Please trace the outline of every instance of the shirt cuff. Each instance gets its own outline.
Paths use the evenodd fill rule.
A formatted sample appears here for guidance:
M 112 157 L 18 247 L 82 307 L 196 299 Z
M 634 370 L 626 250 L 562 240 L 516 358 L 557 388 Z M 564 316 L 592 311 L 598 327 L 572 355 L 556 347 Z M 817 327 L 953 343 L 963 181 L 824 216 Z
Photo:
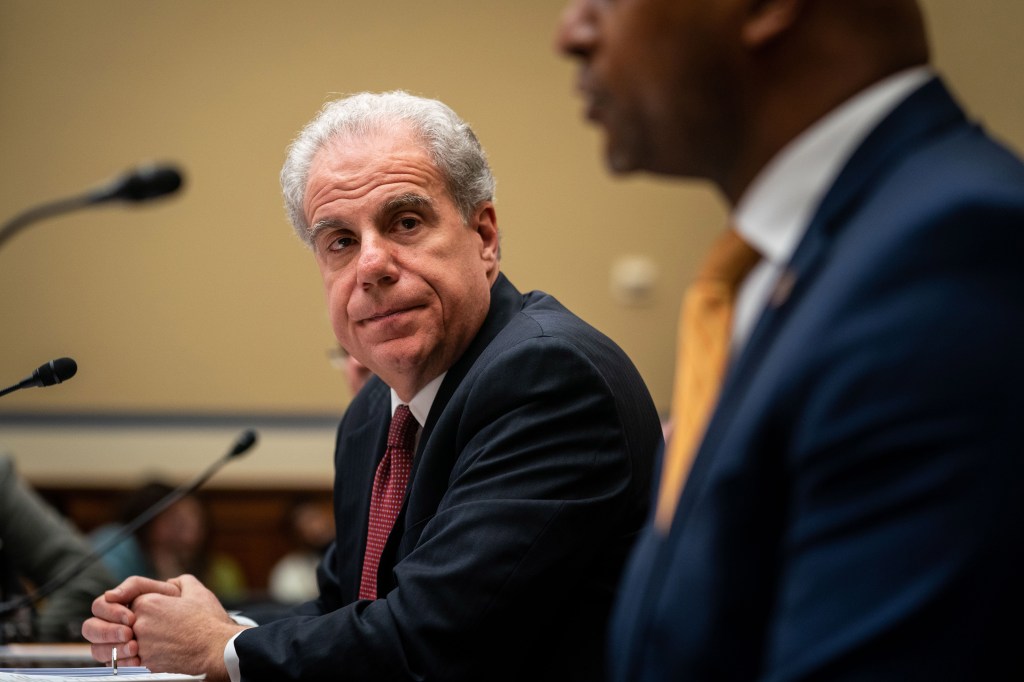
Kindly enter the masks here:
M 238 656 L 234 646 L 234 641 L 241 632 L 234 635 L 226 644 L 224 652 L 224 662 L 231 682 L 241 682 L 240 665 Z M 229 615 L 235 622 L 242 625 L 257 626 L 258 624 L 251 619 L 240 615 L 236 612 L 230 612 Z
M 241 616 L 239 612 L 233 611 L 227 613 L 235 622 L 241 625 L 252 626 L 252 627 L 259 626 L 257 622 L 250 618 L 242 615 Z
M 231 682 L 241 682 L 240 666 L 238 656 L 234 646 L 234 641 L 241 632 L 234 635 L 228 642 L 225 647 L 224 654 L 224 662 Z

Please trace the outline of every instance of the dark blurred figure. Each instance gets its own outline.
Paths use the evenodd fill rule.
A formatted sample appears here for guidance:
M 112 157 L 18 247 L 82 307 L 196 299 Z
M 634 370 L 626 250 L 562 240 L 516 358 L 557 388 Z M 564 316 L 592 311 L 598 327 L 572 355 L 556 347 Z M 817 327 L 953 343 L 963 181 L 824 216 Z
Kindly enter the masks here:
M 59 576 L 90 553 L 89 544 L 80 532 L 42 499 L 17 473 L 13 460 L 9 455 L 0 452 L 0 601 L 10 600 Z M 81 622 L 90 615 L 90 606 L 95 596 L 116 582 L 101 563 L 96 562 L 80 570 L 80 574 L 44 600 L 34 611 L 28 608 L 1 617 L 0 641 L 80 641 Z

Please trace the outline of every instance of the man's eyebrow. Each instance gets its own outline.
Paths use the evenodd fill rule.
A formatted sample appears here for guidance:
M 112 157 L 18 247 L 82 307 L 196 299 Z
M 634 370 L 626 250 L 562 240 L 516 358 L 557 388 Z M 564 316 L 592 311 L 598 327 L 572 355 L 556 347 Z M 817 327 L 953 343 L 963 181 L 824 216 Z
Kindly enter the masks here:
M 335 218 L 326 218 L 318 221 L 309 227 L 307 231 L 308 238 L 310 242 L 314 241 L 318 234 L 326 230 L 349 227 L 346 221 Z
M 415 209 L 417 208 L 422 209 L 433 210 L 434 204 L 433 200 L 429 197 L 418 193 L 409 192 L 389 199 L 380 206 L 377 212 L 377 217 L 380 221 L 386 218 L 391 214 L 402 210 Z

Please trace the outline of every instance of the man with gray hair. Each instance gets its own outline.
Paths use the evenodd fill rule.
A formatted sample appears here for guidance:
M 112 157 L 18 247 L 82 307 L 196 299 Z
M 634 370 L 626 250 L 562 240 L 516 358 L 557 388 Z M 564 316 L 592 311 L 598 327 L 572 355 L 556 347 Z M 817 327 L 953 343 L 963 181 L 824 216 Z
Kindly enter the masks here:
M 166 671 L 206 673 L 208 680 L 603 680 L 603 643 L 608 614 L 625 557 L 646 514 L 652 460 L 661 440 L 658 414 L 638 372 L 620 348 L 543 292 L 521 294 L 499 271 L 499 240 L 491 174 L 482 148 L 467 125 L 442 103 L 395 92 L 357 95 L 329 103 L 292 145 L 281 176 L 289 217 L 320 267 L 337 341 L 375 374 L 357 395 L 339 425 L 335 462 L 336 538 L 318 572 L 320 597 L 275 620 L 249 628 L 232 620 L 209 591 L 189 575 L 165 583 L 134 577 L 97 599 L 83 629 L 97 660 L 108 660 L 114 646 L 120 660 Z

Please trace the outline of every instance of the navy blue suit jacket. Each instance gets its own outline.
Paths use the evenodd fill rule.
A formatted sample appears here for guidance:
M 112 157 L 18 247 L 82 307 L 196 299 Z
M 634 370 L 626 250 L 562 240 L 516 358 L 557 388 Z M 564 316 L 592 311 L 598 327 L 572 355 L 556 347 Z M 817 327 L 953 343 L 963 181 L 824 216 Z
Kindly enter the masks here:
M 794 284 L 767 308 L 730 372 L 667 535 L 645 529 L 628 567 L 612 627 L 613 678 L 625 682 L 676 680 L 921 680 L 1020 679 L 1024 674 L 1024 194 L 1024 165 L 968 121 L 942 84 L 934 79 L 904 101 L 863 142 L 829 190 L 788 267 Z
M 420 437 L 406 501 L 380 561 L 377 600 L 358 600 L 372 480 L 383 451 L 391 412 L 389 389 L 378 379 L 370 380 L 349 407 L 339 427 L 336 452 L 335 508 L 338 535 L 319 570 L 320 597 L 286 618 L 243 632 L 235 641 L 244 680 L 597 680 L 604 679 L 604 644 L 609 614 L 625 560 L 647 513 L 653 464 L 662 436 L 656 409 L 639 374 L 620 348 L 544 293 L 520 294 L 501 274 L 492 288 L 489 317 L 465 354 L 446 374 Z

